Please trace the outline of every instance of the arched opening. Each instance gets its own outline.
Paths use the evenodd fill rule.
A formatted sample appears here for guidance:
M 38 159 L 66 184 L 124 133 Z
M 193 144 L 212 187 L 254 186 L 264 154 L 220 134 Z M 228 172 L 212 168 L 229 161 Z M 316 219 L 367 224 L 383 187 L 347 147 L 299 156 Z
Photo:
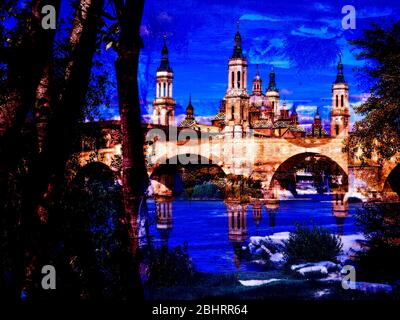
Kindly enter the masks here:
M 198 155 L 189 155 L 176 156 L 167 160 L 166 163 L 159 166 L 154 170 L 150 177 L 153 182 L 152 187 L 153 194 L 158 195 L 172 196 L 177 199 L 189 199 L 194 198 L 198 199 L 202 197 L 207 198 L 223 199 L 224 195 L 224 183 L 225 173 L 218 165 L 212 164 L 210 160 Z M 182 164 L 180 157 L 195 160 L 196 164 Z
M 233 71 L 231 73 L 231 86 L 232 90 L 235 86 L 234 87 L 235 79 L 234 75 L 235 75 Z
M 239 70 L 237 73 L 237 88 L 240 89 L 241 87 L 241 73 Z
M 386 180 L 384 186 L 383 190 L 384 196 L 390 198 L 388 199 L 399 200 L 400 198 L 400 164 L 397 164 L 393 170 L 391 171 Z
M 296 196 L 304 194 L 323 194 L 330 193 L 334 191 L 347 192 L 348 188 L 348 175 L 335 161 L 328 157 L 317 153 L 302 153 L 293 156 L 284 161 L 275 172 L 271 180 L 269 189 L 279 188 L 282 193 L 289 191 L 292 195 Z

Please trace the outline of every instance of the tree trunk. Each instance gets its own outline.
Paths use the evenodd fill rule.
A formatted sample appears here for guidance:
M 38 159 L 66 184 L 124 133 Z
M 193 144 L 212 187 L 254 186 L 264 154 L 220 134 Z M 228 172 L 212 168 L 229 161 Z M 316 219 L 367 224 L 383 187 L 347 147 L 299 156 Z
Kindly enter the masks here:
M 144 135 L 141 124 L 141 114 L 139 98 L 138 81 L 138 75 L 139 55 L 142 44 L 140 36 L 140 28 L 144 5 L 144 0 L 126 1 L 125 5 L 123 1 L 115 0 L 120 28 L 120 37 L 117 51 L 118 55 L 115 65 L 117 77 L 119 106 L 121 121 L 122 143 L 122 155 L 123 159 L 122 168 L 123 196 L 125 215 L 125 220 L 129 225 L 129 235 L 131 243 L 131 251 L 135 261 L 135 266 L 137 273 L 136 281 L 138 290 L 140 282 L 138 266 L 138 220 L 141 201 L 145 201 L 144 196 L 148 184 L 148 180 L 143 150 L 144 142 Z
M 26 206 L 22 213 L 20 236 L 27 241 L 34 239 L 38 237 L 33 229 L 40 223 L 38 218 L 45 217 L 47 222 L 47 201 L 49 197 L 55 198 L 59 191 L 59 187 L 64 177 L 65 165 L 72 152 L 73 145 L 76 135 L 78 123 L 82 116 L 82 111 L 85 103 L 87 89 L 89 85 L 93 58 L 97 45 L 97 36 L 101 26 L 101 15 L 103 7 L 103 0 L 81 0 L 76 15 L 70 37 L 71 43 L 70 61 L 67 68 L 61 97 L 54 107 L 52 116 L 48 124 L 46 137 L 41 145 L 42 151 L 32 164 L 31 174 L 28 178 L 27 188 L 30 192 L 26 195 Z M 45 255 L 45 241 L 44 237 L 39 235 L 39 239 L 31 244 L 27 250 L 29 254 L 25 259 L 25 271 L 29 271 L 25 280 L 28 286 L 33 282 L 29 280 L 40 272 L 40 266 L 49 262 L 42 259 Z
M 6 198 L 8 194 L 8 179 L 14 171 L 22 157 L 26 157 L 28 152 L 23 143 L 23 130 L 29 111 L 32 111 L 35 104 L 36 92 L 46 66 L 52 57 L 55 30 L 44 30 L 41 25 L 42 15 L 41 10 L 43 6 L 49 4 L 54 6 L 57 10 L 59 6 L 59 0 L 44 1 L 40 0 L 34 0 L 31 4 L 29 15 L 31 20 L 30 28 L 21 29 L 22 35 L 20 42 L 8 48 L 1 48 L 1 62 L 7 64 L 7 92 L 3 93 L 5 97 L 5 103 L 0 106 L 0 125 L 0 207 L 5 209 Z M 6 210 L 2 216 L 2 236 L 4 231 L 7 235 L 7 245 L 2 247 L 3 253 L 10 259 L 12 276 L 10 284 L 0 284 L 1 294 L 5 294 L 5 299 L 19 299 L 20 282 L 24 273 L 23 268 L 24 244 L 31 242 L 28 235 L 24 235 L 21 228 L 22 220 L 19 212 Z

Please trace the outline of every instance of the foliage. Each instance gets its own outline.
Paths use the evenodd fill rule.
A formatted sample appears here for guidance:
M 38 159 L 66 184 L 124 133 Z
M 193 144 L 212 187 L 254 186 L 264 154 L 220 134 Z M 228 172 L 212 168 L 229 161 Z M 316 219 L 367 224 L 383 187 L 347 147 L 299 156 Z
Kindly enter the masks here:
M 366 101 L 359 106 L 355 107 L 355 112 L 365 117 L 361 120 L 356 122 L 353 128 L 353 132 L 347 143 L 347 150 L 355 154 L 360 147 L 362 152 L 361 160 L 370 159 L 375 150 L 382 159 L 388 159 L 400 151 L 400 108 L 399 104 L 400 98 L 400 21 L 392 24 L 389 28 L 385 29 L 377 24 L 373 24 L 371 29 L 365 30 L 361 38 L 349 42 L 358 47 L 360 51 L 357 55 L 357 59 L 367 59 L 365 66 L 361 70 L 369 79 L 371 83 L 370 95 Z
M 217 199 L 221 198 L 221 195 L 219 190 L 217 186 L 211 183 L 205 183 L 201 185 L 195 185 L 193 189 L 193 192 L 191 197 L 197 199 Z
M 51 222 L 53 227 L 56 228 L 59 241 L 54 254 L 57 258 L 55 263 L 65 271 L 59 273 L 60 283 L 60 295 L 65 294 L 65 289 L 72 277 L 75 289 L 79 291 L 80 299 L 123 299 L 127 298 L 129 279 L 127 268 L 130 262 L 128 247 L 127 231 L 120 221 L 121 212 L 123 212 L 121 196 L 121 188 L 113 181 L 111 172 L 99 171 L 94 164 L 86 174 L 79 173 L 73 182 L 65 186 L 57 217 Z M 69 263 L 69 267 L 64 264 Z
M 400 204 L 372 204 L 364 205 L 363 208 L 356 211 L 356 223 L 367 239 L 367 250 L 361 251 L 357 253 L 357 261 L 358 265 L 357 274 L 359 278 L 369 280 L 367 281 L 393 282 L 400 279 Z
M 151 248 L 149 257 L 150 261 L 147 271 L 147 278 L 148 276 L 147 285 L 158 287 L 169 286 L 184 283 L 189 283 L 195 274 L 195 267 L 188 253 L 188 246 L 185 242 L 183 246 L 178 246 L 170 251 L 167 246 L 163 246 L 160 248 Z
M 338 254 L 341 252 L 342 246 L 341 240 L 336 236 L 329 233 L 328 230 L 320 226 L 313 225 L 312 227 L 297 224 L 295 231 L 290 233 L 289 239 L 284 242 L 284 248 L 283 252 L 286 260 L 289 264 L 301 262 L 315 262 L 324 260 L 335 261 Z

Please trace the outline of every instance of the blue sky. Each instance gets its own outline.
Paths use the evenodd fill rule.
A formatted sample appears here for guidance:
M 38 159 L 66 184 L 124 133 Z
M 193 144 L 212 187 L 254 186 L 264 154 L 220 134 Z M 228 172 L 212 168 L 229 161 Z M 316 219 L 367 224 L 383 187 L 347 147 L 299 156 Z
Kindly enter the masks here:
M 368 91 L 368 84 L 353 69 L 362 66 L 363 62 L 357 61 L 354 56 L 355 50 L 346 41 L 355 38 L 373 22 L 386 25 L 397 18 L 400 12 L 400 4 L 393 0 L 381 2 L 368 0 L 348 1 L 281 1 L 241 0 L 231 1 L 187 0 L 183 1 L 173 0 L 148 0 L 145 4 L 145 11 L 141 30 L 145 46 L 142 51 L 140 69 L 140 89 L 144 105 L 143 114 L 151 113 L 151 103 L 154 97 L 154 74 L 159 63 L 163 32 L 167 33 L 171 65 L 174 71 L 174 96 L 178 104 L 176 114 L 182 114 L 191 93 L 196 115 L 205 122 L 219 110 L 219 103 L 225 93 L 227 82 L 227 63 L 233 47 L 233 39 L 239 20 L 244 51 L 249 63 L 249 80 L 250 84 L 255 72 L 255 66 L 258 62 L 265 89 L 271 65 L 275 68 L 278 86 L 281 91 L 281 97 L 286 96 L 289 107 L 294 103 L 298 106 L 297 110 L 304 123 L 310 123 L 317 107 L 324 118 L 328 118 L 331 95 L 331 86 L 336 73 L 337 52 L 342 51 L 346 79 L 349 84 L 351 105 L 360 103 Z M 343 30 L 341 21 L 344 16 L 341 12 L 342 6 L 352 4 L 356 10 L 356 30 Z

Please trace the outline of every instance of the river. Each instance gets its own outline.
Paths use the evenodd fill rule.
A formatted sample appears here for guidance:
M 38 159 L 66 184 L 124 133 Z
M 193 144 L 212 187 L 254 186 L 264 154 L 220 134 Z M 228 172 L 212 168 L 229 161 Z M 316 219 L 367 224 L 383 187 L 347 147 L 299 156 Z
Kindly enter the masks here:
M 234 248 L 240 248 L 243 243 L 230 241 L 228 237 L 229 232 L 227 208 L 223 201 L 189 201 L 177 200 L 172 203 L 172 227 L 167 231 L 160 232 L 153 223 L 150 227 L 150 232 L 156 243 L 167 243 L 170 248 L 180 245 L 186 242 L 188 243 L 189 253 L 198 271 L 219 273 L 258 270 L 254 264 L 242 261 L 238 263 Z M 264 236 L 280 232 L 285 232 L 293 230 L 296 223 L 317 224 L 328 228 L 332 233 L 344 235 L 354 234 L 357 230 L 353 219 L 356 208 L 360 207 L 360 204 L 348 204 L 348 215 L 344 218 L 337 219 L 333 214 L 331 196 L 307 195 L 307 198 L 280 201 L 278 209 L 270 210 L 263 206 L 261 219 L 257 225 L 253 217 L 251 205 L 247 211 L 247 239 L 251 236 L 257 235 Z M 151 213 L 155 211 L 155 202 L 150 200 L 148 204 Z

